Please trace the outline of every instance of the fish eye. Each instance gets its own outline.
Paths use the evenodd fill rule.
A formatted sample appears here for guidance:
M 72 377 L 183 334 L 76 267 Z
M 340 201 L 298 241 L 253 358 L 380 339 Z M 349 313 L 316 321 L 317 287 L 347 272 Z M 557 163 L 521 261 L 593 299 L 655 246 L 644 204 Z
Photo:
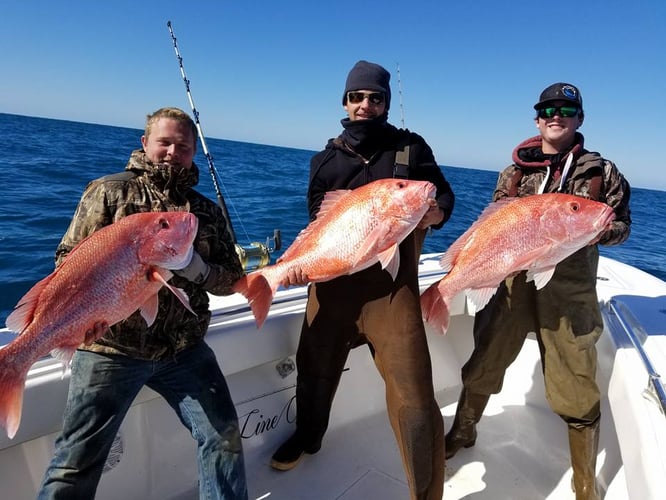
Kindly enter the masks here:
M 164 218 L 163 218 L 159 220 L 160 227 L 163 229 L 168 229 L 170 225 L 169 224 L 168 220 Z
M 404 181 L 399 181 L 397 184 L 398 188 L 402 189 L 403 188 L 407 185 L 406 184 Z
M 580 205 L 577 203 L 572 203 L 571 207 L 572 211 L 576 212 L 580 209 Z

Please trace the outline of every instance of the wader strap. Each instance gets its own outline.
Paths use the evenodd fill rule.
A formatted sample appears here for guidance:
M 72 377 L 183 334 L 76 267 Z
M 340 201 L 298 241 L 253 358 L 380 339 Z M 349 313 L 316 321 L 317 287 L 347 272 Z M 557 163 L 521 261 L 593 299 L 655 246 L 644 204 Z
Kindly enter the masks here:
M 409 157 L 410 147 L 408 143 L 403 149 L 396 151 L 393 178 L 400 178 L 409 179 Z M 426 229 L 420 229 L 416 228 L 413 232 L 413 240 L 417 265 L 418 267 L 419 259 L 424 241 L 428 230 Z
M 402 178 L 407 179 L 409 176 L 409 152 L 411 146 L 407 145 L 401 150 L 396 151 L 395 162 L 394 167 L 393 178 Z
M 426 236 L 429 230 L 430 229 L 423 229 L 415 228 L 413 232 L 414 238 L 415 255 L 417 260 L 417 266 L 418 264 L 424 242 Z

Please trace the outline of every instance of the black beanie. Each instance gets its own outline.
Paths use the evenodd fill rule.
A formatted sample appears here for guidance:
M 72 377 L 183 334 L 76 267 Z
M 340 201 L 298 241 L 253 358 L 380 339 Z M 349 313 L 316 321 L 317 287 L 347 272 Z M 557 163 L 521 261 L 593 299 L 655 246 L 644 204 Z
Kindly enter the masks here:
M 389 83 L 390 79 L 390 74 L 386 69 L 379 65 L 363 60 L 356 63 L 349 73 L 346 82 L 342 102 L 345 106 L 347 98 L 347 92 L 358 90 L 369 90 L 383 92 L 386 97 L 386 110 L 390 108 L 391 92 Z

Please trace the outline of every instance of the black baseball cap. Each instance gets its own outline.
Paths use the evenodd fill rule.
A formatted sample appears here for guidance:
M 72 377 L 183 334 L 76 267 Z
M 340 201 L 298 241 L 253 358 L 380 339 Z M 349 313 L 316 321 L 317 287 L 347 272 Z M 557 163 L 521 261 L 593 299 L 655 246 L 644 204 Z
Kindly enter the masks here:
M 583 108 L 582 97 L 577 87 L 571 84 L 559 82 L 551 85 L 544 90 L 540 95 L 539 100 L 534 106 L 535 110 L 541 109 L 548 106 L 548 104 L 554 101 L 566 101 L 571 103 L 582 110 Z

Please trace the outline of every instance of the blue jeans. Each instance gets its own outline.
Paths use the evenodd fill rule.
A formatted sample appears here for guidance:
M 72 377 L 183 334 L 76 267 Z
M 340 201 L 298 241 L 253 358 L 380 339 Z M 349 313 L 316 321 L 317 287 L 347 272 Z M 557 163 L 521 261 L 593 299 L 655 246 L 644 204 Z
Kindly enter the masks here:
M 72 362 L 71 377 L 62 430 L 56 441 L 54 456 L 46 472 L 37 498 L 42 500 L 67 499 L 93 499 L 108 455 L 115 436 L 132 402 L 142 387 L 146 385 L 164 397 L 197 442 L 197 455 L 199 474 L 199 494 L 201 499 L 247 500 L 247 489 L 241 440 L 236 412 L 225 380 L 212 350 L 202 342 L 166 360 L 148 361 L 116 355 L 104 355 L 87 351 L 77 351 Z

